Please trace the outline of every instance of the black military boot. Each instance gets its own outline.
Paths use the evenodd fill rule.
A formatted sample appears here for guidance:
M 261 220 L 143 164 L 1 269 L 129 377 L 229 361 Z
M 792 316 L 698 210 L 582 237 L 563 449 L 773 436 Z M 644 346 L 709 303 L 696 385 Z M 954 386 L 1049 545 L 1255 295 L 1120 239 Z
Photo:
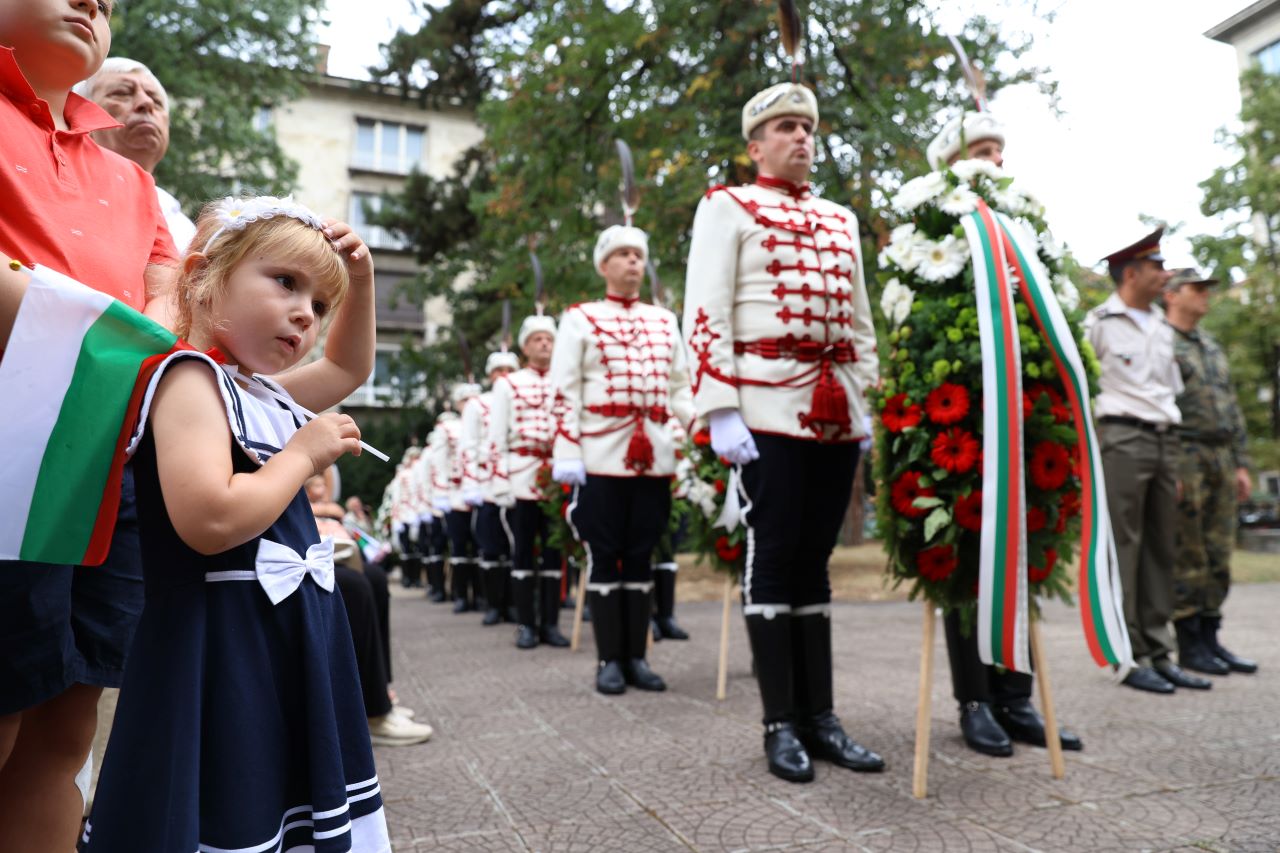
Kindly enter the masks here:
M 1256 673 L 1258 665 L 1255 661 L 1238 656 L 1226 649 L 1218 642 L 1217 635 L 1221 626 L 1221 616 L 1201 617 L 1201 633 L 1207 648 L 1219 659 L 1225 662 L 1231 671 L 1248 674 Z
M 667 639 L 676 640 L 689 640 L 689 635 L 676 622 L 674 618 L 676 570 L 658 569 L 653 572 L 654 586 L 655 614 L 653 620 L 655 640 Z
M 558 620 L 560 605 L 561 580 L 559 576 L 548 575 L 539 576 L 540 602 L 539 640 L 544 644 L 559 648 L 568 647 L 571 643 L 561 632 L 558 627 Z
M 812 758 L 825 760 L 846 768 L 861 772 L 877 772 L 883 770 L 884 762 L 880 755 L 863 747 L 846 734 L 833 710 L 831 626 L 829 612 L 824 608 L 818 612 L 792 613 L 793 692 L 795 697 L 796 726 L 799 737 Z
M 427 598 L 434 603 L 443 603 L 446 599 L 444 569 L 443 559 L 436 557 L 430 557 L 425 562 L 425 571 L 427 579 Z
M 482 625 L 489 626 L 496 625 L 502 621 L 503 596 L 503 580 L 501 576 L 501 564 L 496 560 L 482 562 L 480 568 L 485 597 L 486 607 L 482 620 Z
M 789 782 L 808 782 L 814 779 L 814 771 L 810 757 L 795 728 L 795 717 L 791 614 L 758 605 L 744 615 L 754 661 L 754 668 L 764 711 L 764 749 L 770 773 Z
M 419 556 L 414 555 L 404 557 L 401 562 L 401 572 L 402 570 L 401 583 L 404 588 L 413 588 L 421 585 L 421 575 L 422 561 Z
M 470 559 L 460 558 L 450 560 L 450 573 L 454 604 L 452 609 L 454 613 L 462 613 L 471 610 L 470 596 L 471 576 L 473 569 Z
M 976 633 L 971 632 L 968 637 L 963 634 L 959 612 L 953 611 L 944 616 L 944 629 L 953 684 L 953 693 L 958 702 L 960 712 L 959 721 L 964 741 L 968 747 L 982 754 L 998 757 L 1006 757 L 1013 754 L 1013 745 L 1008 735 L 994 717 L 991 701 L 989 668 L 982 662 L 978 650 Z
M 597 617 L 593 622 L 593 632 L 597 649 L 596 690 L 602 694 L 615 695 L 625 693 L 626 681 L 623 668 L 624 646 L 623 632 L 624 626 L 622 591 L 619 585 L 605 591 L 587 590 L 587 597 Z
M 1178 663 L 1184 669 L 1211 675 L 1228 675 L 1231 671 L 1229 665 L 1215 655 L 1204 641 L 1200 619 L 1197 615 L 1173 621 L 1178 649 Z
M 652 589 L 636 589 L 623 587 L 624 629 L 624 641 L 626 645 L 624 672 L 627 684 L 649 691 L 666 691 L 665 681 L 650 668 L 646 660 L 648 633 L 652 608 Z
M 1212 688 L 1213 684 L 1211 681 L 1192 674 L 1183 669 L 1167 657 L 1153 661 L 1153 669 L 1164 679 L 1175 687 L 1181 688 L 1207 690 Z
M 531 572 L 512 572 L 512 592 L 517 615 L 516 647 L 522 649 L 530 649 L 538 646 L 538 636 L 536 618 L 536 576 Z
M 1044 748 L 1047 743 L 1044 720 L 1032 705 L 1031 698 L 1034 683 L 1032 674 L 997 670 L 992 676 L 993 712 L 996 721 L 1012 740 Z M 1059 740 L 1062 750 L 1079 751 L 1084 748 L 1079 736 L 1059 726 Z

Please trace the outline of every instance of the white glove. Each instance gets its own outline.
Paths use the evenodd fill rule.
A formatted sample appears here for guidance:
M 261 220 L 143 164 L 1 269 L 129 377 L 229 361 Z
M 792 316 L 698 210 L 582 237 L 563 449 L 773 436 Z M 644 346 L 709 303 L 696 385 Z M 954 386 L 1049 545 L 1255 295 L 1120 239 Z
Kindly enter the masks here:
M 580 459 L 566 459 L 553 461 L 552 478 L 558 483 L 582 486 L 586 483 L 586 475 L 585 463 Z
M 483 505 L 485 501 L 482 491 L 478 488 L 470 488 L 464 494 L 464 502 L 473 507 L 479 507 Z
M 451 502 L 448 497 L 439 497 L 433 498 L 433 505 L 435 509 L 441 512 L 446 513 L 450 512 L 452 508 Z
M 759 458 L 759 453 L 753 438 L 738 409 L 722 408 L 710 412 L 707 416 L 710 430 L 711 446 L 714 452 L 735 464 L 745 465 Z
M 865 454 L 871 451 L 873 440 L 873 428 L 871 416 L 868 414 L 863 416 L 863 427 L 864 435 L 859 444 L 861 453 Z

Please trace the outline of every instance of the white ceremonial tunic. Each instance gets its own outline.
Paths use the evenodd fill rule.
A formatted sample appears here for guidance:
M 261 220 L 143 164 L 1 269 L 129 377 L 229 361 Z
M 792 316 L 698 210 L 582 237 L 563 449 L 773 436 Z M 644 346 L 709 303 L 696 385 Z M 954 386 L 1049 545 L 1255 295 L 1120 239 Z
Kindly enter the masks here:
M 463 473 L 460 450 L 461 438 L 461 420 L 455 412 L 444 412 L 438 417 L 436 427 L 430 438 L 430 445 L 433 498 L 448 497 L 451 510 L 462 511 L 469 509 L 462 495 Z
M 700 416 L 721 408 L 738 409 L 752 431 L 812 440 L 855 441 L 864 435 L 865 392 L 879 380 L 874 328 L 865 285 L 856 216 L 846 208 L 804 192 L 798 198 L 783 190 L 758 185 L 712 188 L 700 202 L 694 219 L 687 273 L 683 327 L 689 349 L 695 401 Z
M 494 500 L 499 503 L 510 500 L 541 500 L 542 496 L 537 483 L 539 468 L 550 463 L 556 432 L 556 425 L 552 410 L 552 391 L 549 372 L 527 367 L 499 379 L 492 392 L 489 440 L 495 455 L 493 478 Z
M 1085 319 L 1085 331 L 1101 365 L 1100 390 L 1092 409 L 1096 417 L 1130 417 L 1156 424 L 1178 424 L 1182 419 L 1175 398 L 1183 391 L 1183 382 L 1174 354 L 1173 330 L 1158 307 L 1152 306 L 1151 317 L 1144 327 L 1128 314 L 1129 308 L 1117 293 L 1112 293 L 1103 304 L 1088 312 Z
M 487 502 L 492 500 L 492 448 L 489 441 L 490 422 L 493 392 L 489 391 L 476 396 L 467 401 L 462 410 L 459 449 L 463 474 L 462 488 L 464 495 L 477 488 Z
M 566 310 L 560 322 L 549 372 L 559 424 L 553 453 L 556 460 L 582 459 L 589 474 L 600 476 L 673 476 L 676 446 L 669 423 L 673 416 L 688 426 L 694 417 L 687 362 L 675 315 L 666 309 L 632 300 L 609 299 L 575 305 Z
M 412 466 L 410 482 L 414 493 L 417 516 L 419 522 L 432 520 L 437 514 L 432 505 L 433 492 L 432 473 L 432 457 L 430 446 L 419 455 Z

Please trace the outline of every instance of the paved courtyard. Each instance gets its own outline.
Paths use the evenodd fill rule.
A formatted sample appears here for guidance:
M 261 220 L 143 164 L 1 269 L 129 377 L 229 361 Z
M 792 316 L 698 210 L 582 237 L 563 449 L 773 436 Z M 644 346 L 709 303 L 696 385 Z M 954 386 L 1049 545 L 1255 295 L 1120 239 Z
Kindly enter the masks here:
M 1259 675 L 1218 678 L 1211 692 L 1180 691 L 1170 698 L 1119 688 L 1087 658 L 1076 611 L 1050 604 L 1042 631 L 1061 720 L 1085 739 L 1084 753 L 1066 753 L 1067 778 L 1052 779 L 1046 750 L 1020 746 L 1012 759 L 985 758 L 966 749 L 960 739 L 939 624 L 936 644 L 929 798 L 921 802 L 910 795 L 922 604 L 897 602 L 834 605 L 837 710 L 851 734 L 886 757 L 889 769 L 880 775 L 855 774 L 820 762 L 815 783 L 791 785 L 768 775 L 761 750 L 760 708 L 740 613 L 733 614 L 727 700 L 714 699 L 720 604 L 681 604 L 677 614 L 694 639 L 656 644 L 650 660 L 670 685 L 667 693 L 604 698 L 592 690 L 593 656 L 589 625 L 580 651 L 514 649 L 511 626 L 482 628 L 477 614 L 456 615 L 419 597 L 398 594 L 393 604 L 395 685 L 403 701 L 437 729 L 434 739 L 423 746 L 378 749 L 377 755 L 393 842 L 397 851 L 1034 851 L 1280 851 L 1280 658 L 1276 642 L 1280 584 L 1237 586 L 1227 604 L 1224 638 L 1235 650 L 1261 660 Z

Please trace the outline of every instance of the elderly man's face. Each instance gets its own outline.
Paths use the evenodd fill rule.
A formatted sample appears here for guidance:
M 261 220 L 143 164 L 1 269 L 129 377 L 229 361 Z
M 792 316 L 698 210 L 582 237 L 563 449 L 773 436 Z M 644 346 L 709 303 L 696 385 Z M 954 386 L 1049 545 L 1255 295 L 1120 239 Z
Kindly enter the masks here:
M 125 127 L 95 132 L 94 137 L 99 144 L 137 163 L 148 172 L 152 171 L 166 153 L 169 142 L 169 115 L 165 95 L 152 77 L 142 72 L 104 74 L 94 83 L 93 99 Z

